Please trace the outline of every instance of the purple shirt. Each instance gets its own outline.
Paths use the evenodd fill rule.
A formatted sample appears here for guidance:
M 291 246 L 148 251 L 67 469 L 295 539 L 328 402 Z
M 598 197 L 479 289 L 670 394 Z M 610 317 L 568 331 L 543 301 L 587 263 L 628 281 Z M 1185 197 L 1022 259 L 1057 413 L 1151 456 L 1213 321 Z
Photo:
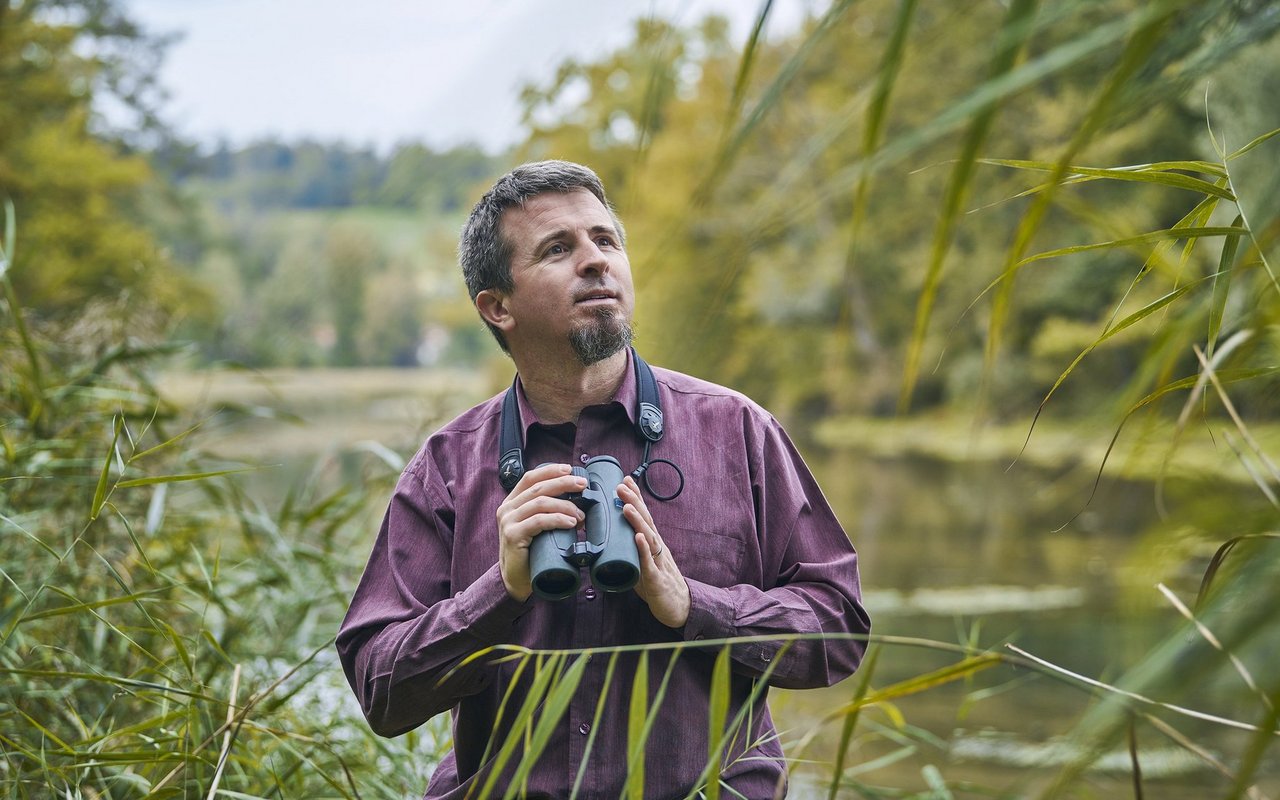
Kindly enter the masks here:
M 480 761 L 497 727 L 496 749 L 509 733 L 496 717 L 515 671 L 514 662 L 493 666 L 483 657 L 442 680 L 461 660 L 484 647 L 507 643 L 545 650 L 802 633 L 868 633 L 871 621 L 861 604 L 857 555 L 808 469 L 775 418 L 739 393 L 676 372 L 654 368 L 667 428 L 652 455 L 676 462 L 687 483 L 680 497 L 664 503 L 646 493 L 646 505 L 690 588 L 691 608 L 687 624 L 677 631 L 658 622 L 635 592 L 599 593 L 585 577 L 576 595 L 561 601 L 516 601 L 507 594 L 497 564 L 496 509 L 506 495 L 496 476 L 502 395 L 470 409 L 430 437 L 403 472 L 336 643 L 342 662 L 371 728 L 385 737 L 406 733 L 442 711 L 452 711 L 454 748 L 433 773 L 426 798 L 463 798 L 473 782 L 486 780 L 491 763 Z M 709 758 L 709 687 L 718 647 L 688 647 L 676 663 L 646 747 L 645 797 L 684 797 Z M 518 390 L 527 467 L 549 462 L 579 464 L 596 455 L 613 455 L 628 472 L 642 461 L 643 447 L 633 427 L 636 381 L 631 365 L 612 403 L 584 408 L 576 424 L 543 425 Z M 581 766 L 610 659 L 607 653 L 591 657 L 577 692 L 528 781 L 526 797 L 568 798 Z M 627 756 L 627 724 L 637 653 L 618 657 L 578 797 L 615 799 L 623 795 Z M 721 780 L 748 798 L 772 797 L 786 771 L 763 691 L 749 714 L 750 724 L 726 754 Z M 863 658 L 865 641 L 846 639 L 794 641 L 775 664 L 768 683 L 790 689 L 828 686 L 850 675 Z M 765 640 L 732 648 L 730 721 L 785 643 Z M 650 709 L 672 651 L 649 654 Z M 509 722 L 525 696 L 518 686 L 503 716 Z M 655 487 L 665 495 L 661 469 L 652 467 Z

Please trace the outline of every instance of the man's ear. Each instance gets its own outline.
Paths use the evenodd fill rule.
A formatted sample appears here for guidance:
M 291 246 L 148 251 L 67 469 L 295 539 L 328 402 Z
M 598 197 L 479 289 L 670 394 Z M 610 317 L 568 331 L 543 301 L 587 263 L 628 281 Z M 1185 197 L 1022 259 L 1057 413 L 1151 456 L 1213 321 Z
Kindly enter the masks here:
M 505 295 L 495 290 L 483 290 L 475 297 L 475 305 L 480 315 L 485 321 L 504 332 L 508 331 L 515 324 L 505 303 Z

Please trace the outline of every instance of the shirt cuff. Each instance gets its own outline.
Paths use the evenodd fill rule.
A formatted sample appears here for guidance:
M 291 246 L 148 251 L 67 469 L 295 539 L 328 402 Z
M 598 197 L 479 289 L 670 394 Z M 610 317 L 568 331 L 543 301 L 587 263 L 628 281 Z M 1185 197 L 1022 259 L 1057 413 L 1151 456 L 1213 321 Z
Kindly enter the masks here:
M 689 615 L 684 628 L 684 636 L 686 640 L 716 639 L 733 637 L 736 633 L 735 620 L 735 611 L 730 592 L 726 589 L 709 585 L 692 579 L 686 578 L 690 594 L 690 606 Z
M 520 602 L 510 596 L 503 581 L 499 565 L 496 563 L 479 578 L 465 589 L 454 595 L 467 629 L 477 637 L 492 643 L 500 643 L 505 640 L 513 623 L 532 608 L 530 601 Z

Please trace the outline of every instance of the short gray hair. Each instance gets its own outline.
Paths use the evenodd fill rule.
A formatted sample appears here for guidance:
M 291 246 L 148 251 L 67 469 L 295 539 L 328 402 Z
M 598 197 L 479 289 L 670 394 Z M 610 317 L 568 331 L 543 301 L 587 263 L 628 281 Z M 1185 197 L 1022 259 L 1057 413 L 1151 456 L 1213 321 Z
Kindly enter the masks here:
M 509 294 L 514 288 L 510 262 L 512 247 L 502 236 L 501 221 L 503 213 L 509 208 L 521 206 L 532 197 L 550 192 L 564 193 L 584 188 L 593 194 L 609 212 L 621 243 L 625 246 L 625 233 L 621 222 L 608 200 L 602 183 L 596 173 L 586 166 L 566 161 L 549 160 L 523 164 L 497 180 L 474 207 L 461 232 L 458 250 L 459 263 L 472 301 L 483 291 L 492 289 Z M 487 325 L 504 351 L 508 350 L 505 340 L 497 329 L 486 321 Z

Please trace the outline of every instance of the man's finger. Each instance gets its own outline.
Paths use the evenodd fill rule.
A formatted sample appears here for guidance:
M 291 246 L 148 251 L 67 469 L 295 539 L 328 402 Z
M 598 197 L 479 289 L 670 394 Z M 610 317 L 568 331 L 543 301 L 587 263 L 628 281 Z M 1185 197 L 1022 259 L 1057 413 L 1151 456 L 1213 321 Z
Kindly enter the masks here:
M 624 493 L 628 496 L 622 497 L 625 502 L 634 506 L 646 525 L 656 532 L 656 525 L 645 504 L 637 483 L 628 475 L 619 487 L 620 493 Z

